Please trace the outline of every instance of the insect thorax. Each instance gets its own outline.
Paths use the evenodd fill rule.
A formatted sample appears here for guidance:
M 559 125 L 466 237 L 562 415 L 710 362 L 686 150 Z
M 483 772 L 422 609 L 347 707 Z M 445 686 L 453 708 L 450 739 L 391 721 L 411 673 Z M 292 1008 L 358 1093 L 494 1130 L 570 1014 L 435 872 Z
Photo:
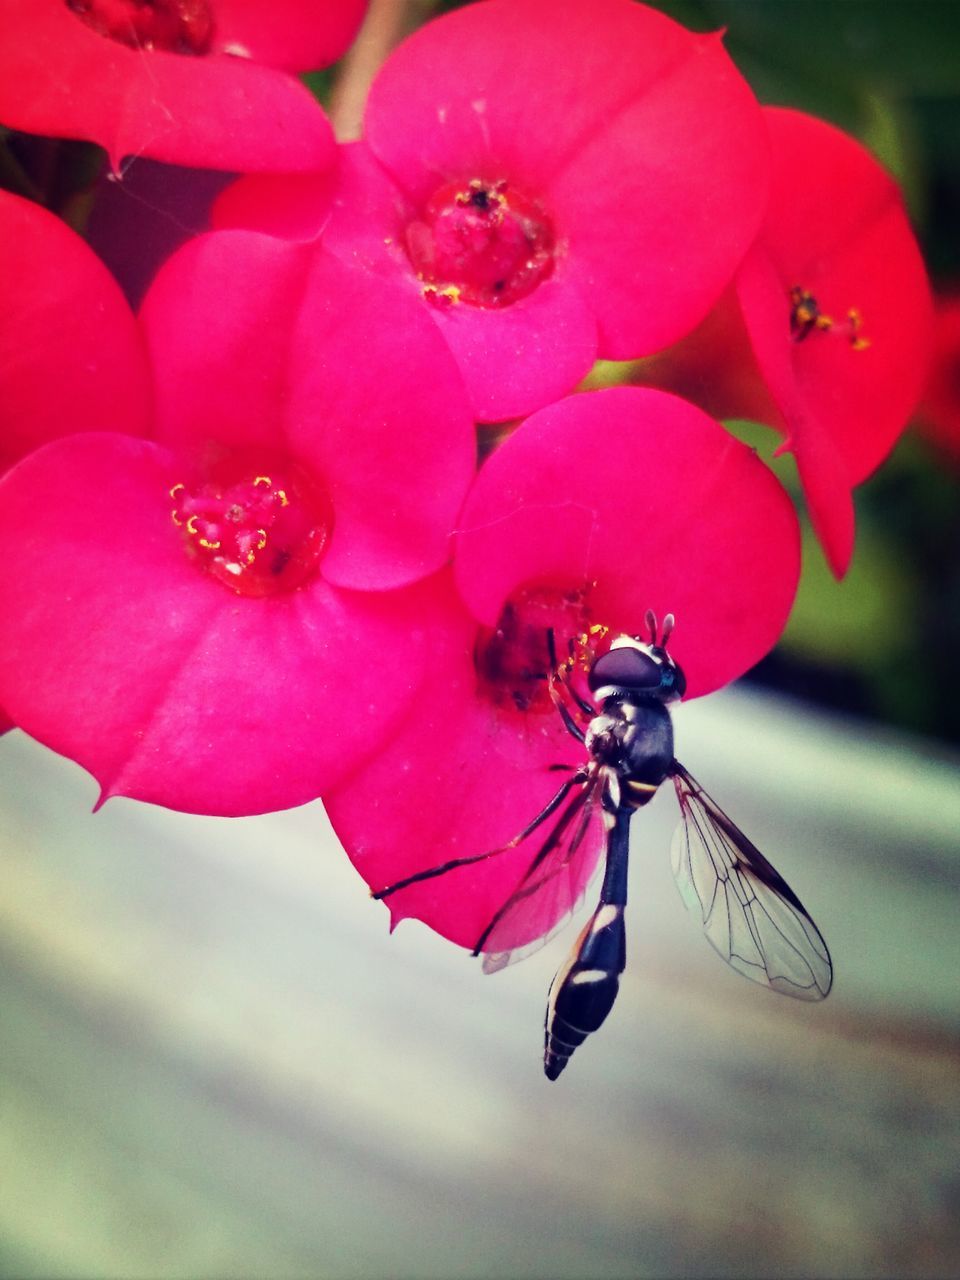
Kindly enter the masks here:
M 598 762 L 616 770 L 622 780 L 658 787 L 669 772 L 674 756 L 673 729 L 669 710 L 660 699 L 621 692 L 605 699 L 600 713 L 591 721 L 586 738 L 587 749 Z

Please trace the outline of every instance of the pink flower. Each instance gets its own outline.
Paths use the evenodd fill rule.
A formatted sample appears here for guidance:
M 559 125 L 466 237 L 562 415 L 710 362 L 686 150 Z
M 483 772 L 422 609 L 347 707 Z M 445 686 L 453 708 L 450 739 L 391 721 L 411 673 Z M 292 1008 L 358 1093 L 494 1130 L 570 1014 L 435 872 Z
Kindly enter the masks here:
M 851 491 L 881 463 L 906 425 L 920 394 L 930 357 L 931 307 L 924 266 L 895 182 L 859 143 L 828 124 L 797 112 L 767 107 L 764 111 L 773 146 L 773 182 L 770 203 L 758 241 L 714 310 L 693 334 L 637 371 L 640 378 L 689 397 L 717 417 L 754 418 L 785 433 L 783 448 L 794 452 L 812 521 L 835 574 L 843 576 L 853 550 L 854 514 Z
M 341 155 L 341 181 L 325 233 L 327 246 L 378 271 L 396 273 L 425 300 L 462 368 L 479 420 L 498 421 L 536 409 L 574 386 L 598 356 L 626 358 L 652 352 L 682 336 L 702 318 L 727 284 L 759 226 L 767 190 L 767 143 L 758 106 L 715 35 L 695 35 L 634 0 L 487 0 L 426 24 L 392 54 L 373 84 L 365 117 L 365 140 Z M 289 234 L 308 227 L 306 181 L 292 185 L 293 214 L 279 208 L 271 184 L 249 184 L 229 213 Z M 321 182 L 314 209 L 313 228 L 330 211 L 330 193 Z
M 880 465 L 907 424 L 924 386 L 930 356 L 932 309 L 925 268 L 896 183 L 862 145 L 828 124 L 793 110 L 764 110 L 773 145 L 774 171 L 770 203 L 759 240 L 737 276 L 737 295 L 759 370 L 781 413 L 787 436 L 784 446 L 794 453 L 814 527 L 837 577 L 846 572 L 853 549 L 854 517 L 851 491 Z
M 105 148 L 116 172 L 124 155 L 141 155 L 190 166 L 255 171 L 320 169 L 329 163 L 334 148 L 330 128 L 316 101 L 291 73 L 325 66 L 347 49 L 366 7 L 366 0 L 341 0 L 319 7 L 314 0 L 160 0 L 145 4 L 138 0 L 0 0 L 0 121 L 8 127 L 34 133 L 93 141 Z
M 678 616 L 671 649 L 686 674 L 692 696 L 703 694 L 734 678 L 766 653 L 783 629 L 799 575 L 799 532 L 791 503 L 767 467 L 697 408 L 659 391 L 619 388 L 568 398 L 531 416 L 485 463 L 468 497 L 458 532 L 454 570 L 461 600 L 449 587 L 444 626 L 436 633 L 428 686 L 387 748 L 324 797 L 333 825 L 358 871 L 377 890 L 416 871 L 502 846 L 522 829 L 559 788 L 552 765 L 581 763 L 584 749 L 566 732 L 545 691 L 546 628 L 553 627 L 563 654 L 566 640 L 599 623 L 617 632 L 643 632 L 646 609 Z M 393 924 L 412 915 L 460 945 L 471 946 L 515 886 L 532 855 L 528 846 L 399 891 L 388 899 Z M 529 936 L 509 940 L 518 946 L 548 931 L 576 897 L 600 850 L 588 848 L 564 892 L 530 924 Z
M 54 216 L 28 201 L 0 191 L 0 277 L 3 281 L 4 304 L 0 318 L 0 474 L 35 447 L 65 434 L 100 429 L 126 430 L 138 435 L 148 432 L 150 417 L 149 373 L 142 342 L 134 317 L 112 277 L 86 244 Z M 0 711 L 0 733 L 11 727 L 11 721 Z
M 357 274 L 322 251 L 249 233 L 219 233 L 201 237 L 177 253 L 159 273 L 141 313 L 154 366 L 157 438 L 151 442 L 103 432 L 57 441 L 27 458 L 0 483 L 0 533 L 6 550 L 0 576 L 9 619 L 0 648 L 0 701 L 24 730 L 93 772 L 106 796 L 122 794 L 194 812 L 237 814 L 279 809 L 314 798 L 374 751 L 401 722 L 424 677 L 435 625 L 436 591 L 425 579 L 449 558 L 448 539 L 474 468 L 473 431 L 458 373 L 436 329 L 403 291 Z

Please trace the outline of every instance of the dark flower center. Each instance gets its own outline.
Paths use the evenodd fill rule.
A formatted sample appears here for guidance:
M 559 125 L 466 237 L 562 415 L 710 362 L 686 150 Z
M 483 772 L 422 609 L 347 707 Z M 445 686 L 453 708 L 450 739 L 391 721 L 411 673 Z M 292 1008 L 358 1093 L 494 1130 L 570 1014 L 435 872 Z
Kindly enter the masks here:
M 181 54 L 200 56 L 209 52 L 213 37 L 214 23 L 209 0 L 65 0 L 67 7 L 96 32 L 129 47 L 140 49 L 154 49 Z
M 563 590 L 552 586 L 528 585 L 517 589 L 505 604 L 495 627 L 481 629 L 476 642 L 474 660 L 482 691 L 495 704 L 514 708 L 525 713 L 554 713 L 547 678 L 551 666 L 548 632 L 552 630 L 558 661 L 568 658 L 570 640 L 584 632 L 588 625 L 584 590 Z
M 419 278 L 424 282 L 424 295 L 439 305 L 461 302 L 484 308 L 506 307 L 531 293 L 554 270 L 555 242 L 553 226 L 540 204 L 503 181 L 473 180 L 465 184 L 448 184 L 435 192 L 416 219 L 408 224 L 405 235 L 407 253 Z
M 332 529 L 332 508 L 327 494 L 296 464 L 287 459 L 259 469 L 232 459 L 220 462 L 213 472 L 196 483 L 177 482 L 169 492 L 173 500 L 172 521 L 182 533 L 188 553 L 200 566 L 233 591 L 243 596 L 260 597 L 292 592 L 314 576 Z
M 862 318 L 858 309 L 850 307 L 842 320 L 838 321 L 821 311 L 816 298 L 812 293 L 800 286 L 794 286 L 790 291 L 791 312 L 790 317 L 790 333 L 794 341 L 801 342 L 812 333 L 829 333 L 846 338 L 853 350 L 862 351 L 870 346 L 870 340 L 862 335 Z

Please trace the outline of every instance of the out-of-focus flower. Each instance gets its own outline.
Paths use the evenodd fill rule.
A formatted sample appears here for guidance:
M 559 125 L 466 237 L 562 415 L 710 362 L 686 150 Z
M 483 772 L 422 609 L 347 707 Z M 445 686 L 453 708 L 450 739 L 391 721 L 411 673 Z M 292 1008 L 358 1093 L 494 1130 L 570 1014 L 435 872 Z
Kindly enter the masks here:
M 793 451 L 813 523 L 832 569 L 839 578 L 847 569 L 853 548 L 854 514 L 851 491 L 883 461 L 907 423 L 921 392 L 931 353 L 931 303 L 924 265 L 895 181 L 857 141 L 822 121 L 792 110 L 764 108 L 773 148 L 773 181 L 769 207 L 757 242 L 711 315 L 681 343 L 638 367 L 635 377 L 689 397 L 720 418 L 752 418 L 777 428 L 787 436 L 782 448 Z
M 573 387 L 598 356 L 626 359 L 655 351 L 682 336 L 702 318 L 727 284 L 758 228 L 767 192 L 768 146 L 758 105 L 722 47 L 719 34 L 696 35 L 634 0 L 486 0 L 426 24 L 391 55 L 373 84 L 365 116 L 365 139 L 341 155 L 341 183 L 330 210 L 330 191 L 318 191 L 313 228 L 330 212 L 324 235 L 329 248 L 380 271 L 397 274 L 423 297 L 461 365 L 478 419 L 494 422 L 534 410 Z M 305 184 L 292 184 L 293 213 L 287 213 L 270 184 L 260 183 L 222 206 L 230 214 L 285 233 L 309 228 Z
M 888 454 L 916 406 L 926 378 L 931 348 L 932 306 L 924 265 L 896 183 L 861 144 L 825 122 L 790 109 L 764 110 L 772 142 L 774 167 L 770 203 L 758 241 L 738 273 L 736 287 L 744 321 L 763 380 L 779 408 L 787 435 L 784 447 L 793 452 L 815 530 L 838 577 L 849 567 L 854 537 L 853 487 L 868 477 Z
M 517 835 L 558 789 L 560 777 L 550 766 L 583 762 L 583 749 L 565 730 L 546 692 L 547 627 L 554 629 L 562 656 L 568 640 L 597 623 L 617 632 L 645 633 L 645 610 L 677 614 L 671 648 L 697 696 L 740 675 L 774 645 L 789 612 L 799 575 L 799 530 L 791 502 L 758 457 L 700 411 L 671 395 L 648 389 L 616 388 L 566 399 L 533 415 L 486 461 L 468 497 L 457 536 L 454 569 L 460 600 L 450 589 L 445 625 L 435 633 L 428 685 L 388 747 L 324 798 L 336 831 L 362 877 L 376 890 L 424 868 L 498 848 Z M 533 856 L 528 845 L 401 890 L 387 899 L 393 923 L 412 915 L 460 945 L 472 946 L 513 889 Z M 587 848 L 569 881 L 515 946 L 545 933 L 574 901 L 600 850 Z
M 249 171 L 294 171 L 326 167 L 333 154 L 332 132 L 321 108 L 291 73 L 323 67 L 341 55 L 351 41 L 366 7 L 366 0 L 341 0 L 319 5 L 313 0 L 73 0 L 0 0 L 0 123 L 26 132 L 92 141 L 104 147 L 116 172 L 125 155 L 142 155 L 182 165 Z
M 402 290 L 357 274 L 321 250 L 248 233 L 215 233 L 192 242 L 168 261 L 145 300 L 142 317 L 154 368 L 156 440 L 105 434 L 72 435 L 29 456 L 0 483 L 0 535 L 6 550 L 0 576 L 9 622 L 0 641 L 0 699 L 18 726 L 93 772 L 106 796 L 122 794 L 189 811 L 234 815 L 283 808 L 312 799 L 374 751 L 399 723 L 422 682 L 434 627 L 434 590 L 424 580 L 449 558 L 448 538 L 474 470 L 473 430 L 459 373 L 434 325 Z
M 111 275 L 84 242 L 55 217 L 31 202 L 0 191 L 0 278 L 3 282 L 3 307 L 0 313 L 0 474 L 31 450 L 60 435 L 93 430 L 124 430 L 140 436 L 149 430 L 150 388 L 146 357 L 136 321 Z M 12 727 L 0 711 L 0 733 Z
M 960 460 L 960 289 L 938 296 L 936 301 L 932 366 L 919 413 L 919 424 L 924 434 L 956 459 Z

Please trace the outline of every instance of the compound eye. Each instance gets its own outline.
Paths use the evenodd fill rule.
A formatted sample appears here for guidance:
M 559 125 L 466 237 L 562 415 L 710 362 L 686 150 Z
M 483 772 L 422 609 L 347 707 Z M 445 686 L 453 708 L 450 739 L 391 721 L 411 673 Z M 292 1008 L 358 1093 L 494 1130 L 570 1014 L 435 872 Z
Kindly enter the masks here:
M 629 690 L 658 690 L 662 685 L 662 667 L 654 658 L 638 649 L 630 647 L 621 647 L 610 650 L 595 661 L 587 678 L 590 691 L 595 692 L 600 688 L 614 686 Z

